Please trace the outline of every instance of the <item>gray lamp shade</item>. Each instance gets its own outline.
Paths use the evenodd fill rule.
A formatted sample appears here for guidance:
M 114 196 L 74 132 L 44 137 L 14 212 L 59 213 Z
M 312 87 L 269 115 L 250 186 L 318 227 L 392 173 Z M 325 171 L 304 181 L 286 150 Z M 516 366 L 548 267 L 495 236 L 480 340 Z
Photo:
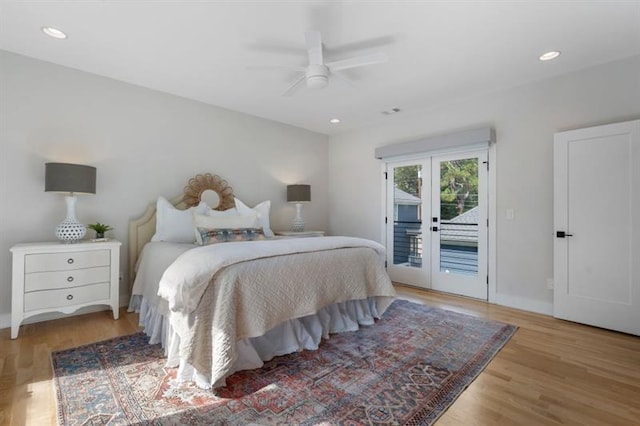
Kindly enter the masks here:
M 287 202 L 294 202 L 298 203 L 303 202 L 311 202 L 310 191 L 310 185 L 297 184 L 299 185 L 287 185 Z
M 61 163 L 45 163 L 45 192 L 60 192 L 75 193 L 96 194 L 96 168 L 91 166 L 75 164 Z

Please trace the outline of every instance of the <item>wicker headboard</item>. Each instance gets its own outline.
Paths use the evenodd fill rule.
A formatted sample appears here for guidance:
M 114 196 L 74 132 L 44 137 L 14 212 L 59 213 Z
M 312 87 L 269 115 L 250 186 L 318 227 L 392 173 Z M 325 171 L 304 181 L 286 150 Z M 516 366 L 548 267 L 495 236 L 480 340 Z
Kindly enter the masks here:
M 208 191 L 213 191 L 218 194 L 219 204 L 213 208 L 220 211 L 235 207 L 233 188 L 228 185 L 227 181 L 221 178 L 217 175 L 207 174 L 199 174 L 189 180 L 187 185 L 185 186 L 183 194 L 169 200 L 178 209 L 183 210 L 196 205 L 201 201 L 202 195 Z M 145 244 L 148 243 L 156 232 L 156 202 L 152 202 L 147 208 L 143 215 L 129 222 L 129 240 L 128 244 L 129 256 L 129 285 L 133 286 L 135 275 L 135 268 L 138 258 Z

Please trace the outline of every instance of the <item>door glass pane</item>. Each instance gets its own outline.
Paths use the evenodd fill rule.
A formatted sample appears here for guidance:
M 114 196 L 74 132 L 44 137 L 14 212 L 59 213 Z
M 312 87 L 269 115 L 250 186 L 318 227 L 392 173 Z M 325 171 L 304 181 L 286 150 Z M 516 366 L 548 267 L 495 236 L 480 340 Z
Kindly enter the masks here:
M 394 168 L 394 200 L 393 241 L 393 264 L 420 268 L 422 264 L 422 165 L 411 165 Z
M 479 216 L 478 199 L 478 158 L 463 159 L 440 162 L 440 271 L 447 273 L 478 275 L 478 220 Z

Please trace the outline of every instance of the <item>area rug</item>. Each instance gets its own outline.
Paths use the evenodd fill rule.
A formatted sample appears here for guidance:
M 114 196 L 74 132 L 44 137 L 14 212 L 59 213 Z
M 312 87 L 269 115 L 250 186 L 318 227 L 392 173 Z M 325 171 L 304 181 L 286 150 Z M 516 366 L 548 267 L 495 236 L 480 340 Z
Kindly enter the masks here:
M 480 373 L 516 330 L 514 326 L 396 299 L 379 322 L 355 332 L 333 334 L 315 351 L 305 351 L 274 358 L 259 369 L 235 373 L 227 379 L 227 386 L 214 391 L 200 389 L 191 384 L 175 382 L 175 369 L 164 367 L 163 350 L 159 345 L 148 345 L 146 335 L 140 333 L 52 353 L 59 423 L 63 425 L 108 424 L 199 425 L 283 424 L 290 425 L 337 425 L 386 424 L 431 425 Z

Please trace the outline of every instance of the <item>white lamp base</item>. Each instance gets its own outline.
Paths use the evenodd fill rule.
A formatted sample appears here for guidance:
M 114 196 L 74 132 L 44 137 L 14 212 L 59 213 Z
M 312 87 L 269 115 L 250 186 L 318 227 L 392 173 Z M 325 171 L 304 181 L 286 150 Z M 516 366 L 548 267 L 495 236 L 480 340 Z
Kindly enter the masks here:
M 296 203 L 296 216 L 292 224 L 291 231 L 296 232 L 303 232 L 305 224 L 304 223 L 301 212 L 302 208 L 302 203 Z
M 65 200 L 67 208 L 67 217 L 58 226 L 56 230 L 56 237 L 65 243 L 73 243 L 83 238 L 86 234 L 86 228 L 83 224 L 79 223 L 76 217 L 75 212 L 76 196 L 70 195 L 65 197 Z

